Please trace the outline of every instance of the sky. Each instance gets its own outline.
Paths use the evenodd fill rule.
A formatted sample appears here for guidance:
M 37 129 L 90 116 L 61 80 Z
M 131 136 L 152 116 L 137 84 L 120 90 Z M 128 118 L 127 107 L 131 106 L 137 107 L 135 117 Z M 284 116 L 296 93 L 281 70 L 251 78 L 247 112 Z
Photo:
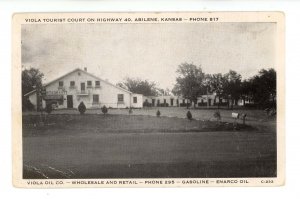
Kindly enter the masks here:
M 205 73 L 227 73 L 230 69 L 237 71 L 245 79 L 255 75 L 261 68 L 275 68 L 276 36 L 276 23 L 171 23 L 167 24 L 42 24 L 22 25 L 22 68 L 32 67 L 40 69 L 45 75 L 44 84 L 75 69 L 87 67 L 88 72 L 115 84 L 127 77 L 145 79 L 156 82 L 159 87 L 172 89 L 176 81 L 176 68 L 182 63 L 187 62 L 201 67 Z

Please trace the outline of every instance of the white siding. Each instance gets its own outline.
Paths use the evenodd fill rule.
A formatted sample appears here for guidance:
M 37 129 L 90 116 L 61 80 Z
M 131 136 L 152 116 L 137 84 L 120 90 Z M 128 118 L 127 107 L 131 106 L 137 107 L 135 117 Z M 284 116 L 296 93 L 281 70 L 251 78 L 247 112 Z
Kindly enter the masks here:
M 37 97 L 35 92 L 33 93 L 29 96 L 30 103 L 31 102 L 34 106 L 35 111 L 37 108 Z
M 142 108 L 143 106 L 143 95 L 139 94 L 132 94 L 132 100 L 131 107 L 136 108 Z M 135 97 L 137 101 L 136 102 L 135 104 L 134 99 Z
M 105 106 L 113 108 L 128 108 L 133 105 L 132 100 L 131 93 L 126 91 L 107 82 L 96 78 L 83 71 L 78 70 L 71 73 L 57 80 L 46 86 L 47 95 L 50 92 L 55 92 L 60 91 L 63 96 L 63 103 L 58 108 L 67 108 L 67 96 L 72 94 L 73 102 L 73 108 L 77 108 L 81 101 L 85 104 L 87 108 L 99 108 L 105 105 Z M 138 108 L 142 107 L 142 95 L 133 94 L 138 98 L 138 103 L 133 106 Z M 85 83 L 85 88 L 87 95 L 80 94 L 81 90 L 81 83 Z M 93 103 L 93 95 L 99 95 L 99 103 Z M 124 98 L 124 102 L 118 102 L 118 94 L 123 94 Z M 92 81 L 92 87 L 87 87 L 87 81 Z M 95 87 L 95 81 L 100 81 L 100 87 Z M 70 82 L 72 81 L 76 82 L 74 87 L 70 87 Z M 63 87 L 59 87 L 59 81 L 63 81 Z M 33 100 L 35 98 L 31 96 L 36 94 L 34 93 L 28 97 Z M 36 106 L 36 101 L 32 101 Z

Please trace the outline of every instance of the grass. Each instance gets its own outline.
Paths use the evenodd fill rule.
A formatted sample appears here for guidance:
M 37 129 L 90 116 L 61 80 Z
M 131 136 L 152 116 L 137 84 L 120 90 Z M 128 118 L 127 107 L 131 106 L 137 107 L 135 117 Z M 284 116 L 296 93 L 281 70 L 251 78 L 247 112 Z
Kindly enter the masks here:
M 46 178 L 123 178 L 190 177 L 272 177 L 276 176 L 276 133 L 272 121 L 256 119 L 257 125 L 239 126 L 240 130 L 234 130 L 232 123 L 226 122 L 218 123 L 214 121 L 200 120 L 189 120 L 176 117 L 155 117 L 142 114 L 132 115 L 125 115 L 113 114 L 105 115 L 92 113 L 84 115 L 63 113 L 48 116 L 48 126 L 35 126 L 38 115 L 23 115 L 23 177 L 27 179 Z

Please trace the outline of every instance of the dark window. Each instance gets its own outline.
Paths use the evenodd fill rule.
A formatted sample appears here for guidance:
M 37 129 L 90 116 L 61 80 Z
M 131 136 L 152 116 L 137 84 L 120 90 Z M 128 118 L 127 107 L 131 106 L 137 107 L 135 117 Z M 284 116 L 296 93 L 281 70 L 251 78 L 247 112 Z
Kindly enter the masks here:
M 137 103 L 137 97 L 133 97 L 133 103 Z M 148 102 L 147 99 L 146 101 Z
M 118 102 L 124 102 L 124 94 L 118 94 Z
M 92 81 L 87 81 L 87 86 L 90 87 L 92 86 Z
M 160 105 L 160 100 L 158 99 L 157 101 L 157 105 Z
M 171 106 L 173 106 L 174 99 L 171 99 L 170 104 L 171 102 Z
M 95 81 L 95 85 L 96 87 L 100 87 L 100 81 Z
M 75 81 L 70 81 L 70 86 L 73 87 L 75 86 Z
M 63 87 L 63 81 L 59 81 L 59 87 Z
M 93 103 L 99 103 L 99 95 L 93 95 Z
M 81 91 L 85 91 L 85 83 L 81 83 Z
M 63 105 L 63 101 L 64 103 L 63 98 L 62 100 L 58 100 L 58 104 L 61 105 Z

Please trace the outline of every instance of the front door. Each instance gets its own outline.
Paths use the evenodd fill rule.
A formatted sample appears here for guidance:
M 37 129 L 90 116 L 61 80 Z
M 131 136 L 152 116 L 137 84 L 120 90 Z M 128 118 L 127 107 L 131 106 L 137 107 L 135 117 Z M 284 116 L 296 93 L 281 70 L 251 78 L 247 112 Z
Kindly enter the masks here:
M 67 95 L 67 108 L 73 108 L 73 96 L 71 95 Z

